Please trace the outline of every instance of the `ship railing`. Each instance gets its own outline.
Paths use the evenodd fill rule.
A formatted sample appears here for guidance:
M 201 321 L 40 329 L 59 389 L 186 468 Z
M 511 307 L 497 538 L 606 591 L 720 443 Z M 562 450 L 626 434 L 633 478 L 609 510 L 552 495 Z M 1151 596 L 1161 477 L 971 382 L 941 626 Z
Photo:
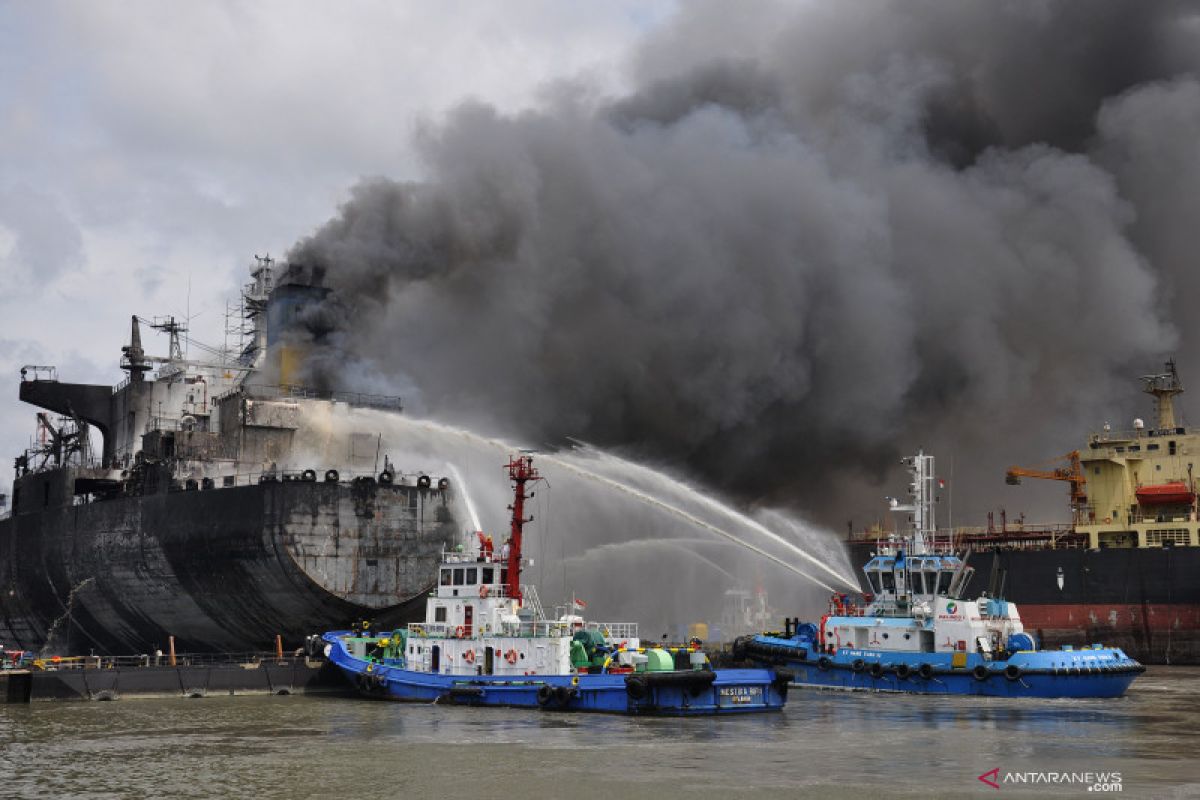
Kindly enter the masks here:
M 638 623 L 624 622 L 584 622 L 583 629 L 591 631 L 596 631 L 602 634 L 606 640 L 625 640 L 638 638 Z
M 1186 523 L 1195 522 L 1196 518 L 1194 513 L 1178 513 L 1142 514 L 1134 514 L 1130 519 L 1130 524 L 1157 524 Z M 1103 521 L 1095 521 L 1090 524 L 1103 524 Z
M 57 367 L 49 365 L 38 365 L 26 364 L 21 367 L 20 371 L 21 381 L 25 382 L 30 379 L 34 382 L 57 382 Z M 32 379 L 29 378 L 29 373 L 32 373 Z
M 939 530 L 929 541 L 928 550 L 935 553 L 954 553 L 969 545 L 975 547 L 984 546 L 1005 549 L 1034 549 L 1047 547 L 1074 547 L 1087 538 L 1077 532 L 1071 524 L 1044 524 L 1014 523 L 1001 528 L 977 527 L 966 527 Z M 903 534 L 874 531 L 852 532 L 848 540 L 852 543 L 874 543 L 878 554 L 891 554 L 906 546 Z
M 237 394 L 242 393 L 253 399 L 271 400 L 292 398 L 301 399 L 326 400 L 346 403 L 350 405 L 399 411 L 403 410 L 402 398 L 398 396 L 342 391 L 325 391 L 292 384 L 243 384 L 213 398 L 214 404 Z
M 409 623 L 408 628 L 410 637 L 441 639 L 471 638 L 481 635 L 521 638 L 557 638 L 571 635 L 581 629 L 598 631 L 609 641 L 627 640 L 637 638 L 638 624 L 630 622 L 586 622 L 581 624 L 570 620 L 523 620 L 516 623 L 502 625 L 498 630 L 491 630 L 485 625 L 474 625 L 469 628 L 463 625 L 437 622 Z
M 187 653 L 174 655 L 174 665 L 170 655 L 165 653 L 141 654 L 121 656 L 73 656 L 41 655 L 28 651 L 7 651 L 2 654 L 6 664 L 48 671 L 108 669 L 159 666 L 193 667 L 200 666 L 241 666 L 247 668 L 264 664 L 290 665 L 303 662 L 305 658 L 301 651 L 289 652 L 280 657 L 274 652 L 253 651 L 226 653 Z
M 525 621 L 503 625 L 499 630 L 491 630 L 485 625 L 464 626 L 459 624 L 441 623 L 409 623 L 408 628 L 410 637 L 447 639 L 470 638 L 482 634 L 520 638 L 540 638 L 561 637 L 570 634 L 571 628 L 570 623 L 559 621 L 540 621 Z
M 1186 434 L 1187 429 L 1183 425 L 1170 428 L 1149 428 L 1126 430 L 1115 430 L 1093 433 L 1089 438 L 1089 445 L 1091 449 L 1114 446 L 1124 446 L 1133 441 L 1144 438 L 1155 438 Z

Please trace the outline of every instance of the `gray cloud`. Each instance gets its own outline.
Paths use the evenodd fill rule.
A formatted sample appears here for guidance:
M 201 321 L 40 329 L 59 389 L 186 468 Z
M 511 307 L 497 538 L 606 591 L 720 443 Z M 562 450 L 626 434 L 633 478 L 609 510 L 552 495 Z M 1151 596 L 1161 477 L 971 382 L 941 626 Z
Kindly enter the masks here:
M 553 91 L 538 109 L 508 114 L 478 102 L 463 104 L 418 138 L 428 177 L 418 183 L 374 179 L 358 186 L 337 217 L 292 249 L 291 260 L 321 266 L 341 299 L 339 328 L 317 377 L 339 381 L 337 363 L 413 382 L 430 409 L 553 442 L 573 435 L 689 468 L 746 499 L 824 500 L 826 509 L 862 496 L 901 451 L 922 442 L 967 463 L 961 507 L 981 511 L 999 491 L 999 470 L 1010 461 L 1039 459 L 1074 447 L 1088 421 L 1128 405 L 1131 381 L 1177 345 L 1193 343 L 1184 300 L 1164 303 L 1164 293 L 1189 285 L 1185 190 L 1197 166 L 1196 23 L 1185 3 L 874 3 L 851 6 L 763 7 L 751 19 L 729 20 L 725 5 L 690 6 L 641 46 L 634 89 L 611 101 Z M 1200 355 L 1183 352 L 1184 376 L 1200 374 Z
M 82 236 L 78 227 L 54 197 L 21 182 L 7 186 L 0 186 L 0 237 L 9 241 L 0 241 L 0 271 L 9 281 L 6 291 L 11 292 L 51 283 L 59 276 L 79 266 L 83 260 Z

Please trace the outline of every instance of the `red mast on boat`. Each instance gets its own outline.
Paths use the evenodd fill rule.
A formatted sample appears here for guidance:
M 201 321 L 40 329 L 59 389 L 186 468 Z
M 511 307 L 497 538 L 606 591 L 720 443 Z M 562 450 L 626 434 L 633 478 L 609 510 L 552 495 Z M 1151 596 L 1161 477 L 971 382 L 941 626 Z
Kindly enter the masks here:
M 511 530 L 507 563 L 507 586 L 508 596 L 516 598 L 519 602 L 523 600 L 520 579 L 521 549 L 523 525 L 527 522 L 532 521 L 533 517 L 524 518 L 525 483 L 539 481 L 541 477 L 532 463 L 532 456 L 524 455 L 511 458 L 507 467 L 510 479 L 514 484 L 514 503 L 508 507 L 512 511 Z

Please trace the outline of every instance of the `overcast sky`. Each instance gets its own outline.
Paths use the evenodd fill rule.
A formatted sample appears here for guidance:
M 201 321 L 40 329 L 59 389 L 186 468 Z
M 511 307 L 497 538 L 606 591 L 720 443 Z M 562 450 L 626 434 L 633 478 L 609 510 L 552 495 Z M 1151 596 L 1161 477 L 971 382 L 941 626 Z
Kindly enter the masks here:
M 255 253 L 279 254 L 335 213 L 351 186 L 363 176 L 418 178 L 423 171 L 411 145 L 415 129 L 467 98 L 481 99 L 509 112 L 534 104 L 549 82 L 575 78 L 590 91 L 620 92 L 627 77 L 629 53 L 636 39 L 672 13 L 672 3 L 614 2 L 397 3 L 393 2 L 17 3 L 0 0 L 0 330 L 0 451 L 6 461 L 25 447 L 34 429 L 34 409 L 17 401 L 18 369 L 24 364 L 56 364 L 63 381 L 117 383 L 119 347 L 127 340 L 129 315 L 191 314 L 195 337 L 220 345 L 225 300 L 234 296 Z M 147 349 L 162 354 L 166 344 L 150 335 Z M 12 470 L 3 468 L 0 492 L 8 492 Z

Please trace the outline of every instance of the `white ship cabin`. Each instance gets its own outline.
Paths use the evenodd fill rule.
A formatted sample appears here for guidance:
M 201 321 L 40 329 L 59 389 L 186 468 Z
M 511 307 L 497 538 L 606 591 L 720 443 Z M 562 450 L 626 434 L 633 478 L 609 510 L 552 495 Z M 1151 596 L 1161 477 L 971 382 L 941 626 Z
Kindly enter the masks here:
M 428 598 L 425 622 L 409 624 L 405 653 L 406 667 L 411 670 L 455 675 L 499 675 L 570 674 L 582 666 L 577 646 L 573 662 L 572 642 L 580 630 L 596 633 L 614 650 L 636 651 L 639 646 L 637 623 L 589 623 L 568 608 L 555 619 L 546 619 L 534 585 L 521 584 L 521 598 L 514 597 L 509 587 L 507 562 L 499 556 L 482 550 L 474 554 L 443 552 L 436 591 Z
M 1025 635 L 1018 611 L 1014 605 L 1003 600 L 984 596 L 975 601 L 959 600 L 959 594 L 970 578 L 971 570 L 955 555 L 927 553 L 906 557 L 902 550 L 895 553 L 876 556 L 863 568 L 873 592 L 863 598 L 869 601 L 865 608 L 856 607 L 842 596 L 834 596 L 830 613 L 823 621 L 819 635 L 827 653 L 834 653 L 843 648 L 868 651 L 961 653 L 976 652 L 990 659 L 1014 644 L 1020 649 L 1033 649 L 1033 639 Z

